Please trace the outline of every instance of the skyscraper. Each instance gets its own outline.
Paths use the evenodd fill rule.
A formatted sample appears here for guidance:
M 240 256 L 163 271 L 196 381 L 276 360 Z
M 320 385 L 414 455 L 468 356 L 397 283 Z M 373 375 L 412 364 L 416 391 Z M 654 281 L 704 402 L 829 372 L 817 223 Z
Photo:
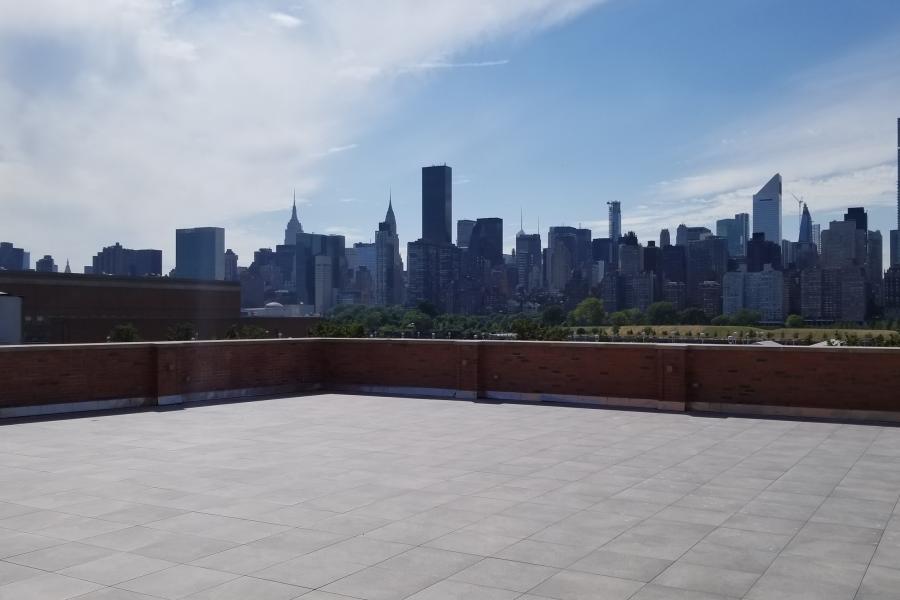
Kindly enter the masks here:
M 619 240 L 622 231 L 621 212 L 621 205 L 619 201 L 608 202 L 608 234 L 610 241 L 611 254 L 610 261 L 613 268 L 617 268 L 618 264 L 618 250 Z
M 626 235 L 621 237 L 618 249 L 619 253 L 619 260 L 618 269 L 621 275 L 636 275 L 642 272 L 642 250 L 637 237 L 633 232 L 628 232 Z
M 496 267 L 503 264 L 503 222 L 501 218 L 478 218 L 474 227 L 469 241 L 468 250 L 471 255 L 485 262 L 488 267 Z
M 423 301 L 431 303 L 439 310 L 447 312 L 457 312 L 458 288 L 460 276 L 460 251 L 456 246 L 431 244 L 421 239 L 407 244 L 408 279 L 407 304 L 414 306 Z
M 813 243 L 813 229 L 810 212 L 806 203 L 804 203 L 800 223 L 798 242 L 803 243 Z
M 596 238 L 592 240 L 592 261 L 595 263 L 602 261 L 608 265 L 611 260 L 611 242 L 609 238 Z
M 735 313 L 742 309 L 754 310 L 760 312 L 761 322 L 772 324 L 782 324 L 785 318 L 784 309 L 785 281 L 783 273 L 766 265 L 764 270 L 752 273 L 743 271 L 726 273 L 723 278 L 722 290 L 723 298 L 723 314 L 730 315 Z
M 55 263 L 51 255 L 45 255 L 43 258 L 36 261 L 36 272 L 57 272 L 58 268 Z
M 135 250 L 122 247 L 119 243 L 105 247 L 92 258 L 92 273 L 98 275 L 102 274 L 134 277 L 147 276 L 158 276 L 162 274 L 162 250 L 147 249 Z
M 697 306 L 702 306 L 702 285 L 706 282 L 714 282 L 720 286 L 724 274 L 727 270 L 728 260 L 727 240 L 714 236 L 708 236 L 703 239 L 689 242 L 687 246 L 687 293 L 689 302 Z
M 395 215 L 392 206 L 392 199 L 389 199 L 389 205 L 384 222 L 380 222 L 375 241 L 375 249 L 376 259 L 374 278 L 375 276 L 375 303 L 384 306 L 402 304 L 403 282 L 403 264 L 400 254 L 400 246 Z
M 542 284 L 542 252 L 541 237 L 539 233 L 533 234 L 527 234 L 521 229 L 516 236 L 516 266 L 518 274 L 518 281 L 519 289 L 525 292 L 533 291 L 540 288 Z
M 898 158 L 897 203 L 897 229 L 890 231 L 890 266 L 900 266 L 900 118 L 897 119 L 897 154 Z
M 457 221 L 457 232 L 456 245 L 461 249 L 468 248 L 474 227 L 476 223 L 474 220 L 463 219 Z
M 778 270 L 782 269 L 782 244 L 765 239 L 763 234 L 755 232 L 747 246 L 747 272 L 759 272 L 763 271 L 766 265 L 770 265 L 773 269 Z
M 681 223 L 676 230 L 676 246 L 687 246 L 689 242 L 701 240 L 711 236 L 712 232 L 707 227 L 689 227 Z
M 0 242 L 0 270 L 15 271 L 19 271 L 27 269 L 26 258 L 27 253 L 21 248 L 17 248 L 10 242 Z
M 547 275 L 548 287 L 554 291 L 562 291 L 571 280 L 577 266 L 576 262 L 578 254 L 577 248 L 578 244 L 578 236 L 576 228 L 565 226 L 550 227 L 548 239 Z
M 238 255 L 230 248 L 226 250 L 224 257 L 224 279 L 227 281 L 239 281 L 238 262 Z
M 746 246 L 749 240 L 749 215 L 746 213 L 739 213 L 730 219 L 722 219 L 717 221 L 716 226 L 716 235 L 727 240 L 729 255 L 732 257 L 741 257 L 746 255 Z
M 735 226 L 740 235 L 741 241 L 739 249 L 740 253 L 734 256 L 746 256 L 746 246 L 750 239 L 750 215 L 747 213 L 738 213 L 734 215 Z
M 452 170 L 448 165 L 422 167 L 422 240 L 428 243 L 443 245 L 451 245 L 452 239 Z
M 317 312 L 324 313 L 333 305 L 338 293 L 344 288 L 346 270 L 345 237 L 340 235 L 322 235 L 303 232 L 297 235 L 295 254 L 296 289 L 299 303 L 315 305 Z M 318 260 L 325 256 L 329 260 Z
M 303 233 L 303 229 L 297 215 L 296 202 L 296 193 L 294 193 L 294 197 L 291 217 L 285 229 L 284 245 L 292 246 L 296 244 L 296 237 L 298 233 Z
M 660 231 L 659 244 L 660 248 L 670 245 L 671 243 L 669 230 L 667 228 Z
M 224 280 L 225 273 L 224 260 L 224 229 L 216 227 L 199 227 L 201 228 L 176 229 L 176 277 L 183 278 L 209 280 Z
M 753 233 L 763 233 L 766 240 L 780 244 L 782 239 L 781 219 L 782 215 L 782 180 L 781 175 L 776 173 L 753 197 Z
M 864 266 L 866 261 L 866 245 L 867 231 L 859 228 L 856 219 L 841 221 L 832 221 L 828 230 L 822 232 L 821 264 L 825 269 L 838 269 L 852 267 L 860 268 Z
M 848 222 L 852 221 L 856 224 L 856 228 L 864 231 L 868 231 L 868 217 L 863 207 L 852 207 L 847 209 L 847 211 L 844 216 L 844 221 Z

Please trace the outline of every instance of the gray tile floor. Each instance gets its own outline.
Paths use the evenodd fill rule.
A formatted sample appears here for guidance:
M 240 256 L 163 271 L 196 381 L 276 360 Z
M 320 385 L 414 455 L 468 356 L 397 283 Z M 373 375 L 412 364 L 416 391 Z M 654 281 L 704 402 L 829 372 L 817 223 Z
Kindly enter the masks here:
M 324 395 L 168 410 L 0 425 L 0 600 L 112 600 L 185 599 L 198 600 L 483 599 L 560 600 L 791 598 L 866 600 L 900 598 L 900 428 L 585 409 L 567 407 L 336 395 Z

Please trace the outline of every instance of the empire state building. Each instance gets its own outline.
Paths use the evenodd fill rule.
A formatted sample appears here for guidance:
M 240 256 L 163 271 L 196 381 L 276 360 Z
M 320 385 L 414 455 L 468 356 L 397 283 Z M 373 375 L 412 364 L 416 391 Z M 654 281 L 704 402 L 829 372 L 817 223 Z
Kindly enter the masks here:
M 294 193 L 294 198 L 291 218 L 288 223 L 285 230 L 285 239 L 284 244 L 292 246 L 296 245 L 296 238 L 298 233 L 303 233 L 303 229 L 297 215 L 296 202 L 296 196 Z

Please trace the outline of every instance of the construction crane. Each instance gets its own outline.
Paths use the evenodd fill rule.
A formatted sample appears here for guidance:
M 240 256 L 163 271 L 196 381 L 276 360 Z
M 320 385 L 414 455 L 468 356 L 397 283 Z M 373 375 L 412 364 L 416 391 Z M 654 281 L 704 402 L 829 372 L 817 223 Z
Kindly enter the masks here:
M 792 193 L 793 198 L 798 202 L 798 211 L 801 218 L 802 218 L 802 211 L 804 203 L 805 203 L 803 197 L 801 196 L 798 197 L 796 194 Z

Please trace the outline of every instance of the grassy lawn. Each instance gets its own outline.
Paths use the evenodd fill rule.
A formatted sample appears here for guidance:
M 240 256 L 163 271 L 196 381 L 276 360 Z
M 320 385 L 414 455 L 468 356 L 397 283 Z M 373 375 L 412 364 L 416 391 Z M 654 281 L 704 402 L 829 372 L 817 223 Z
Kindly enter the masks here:
M 675 338 L 684 337 L 697 338 L 702 333 L 705 337 L 724 338 L 730 335 L 747 337 L 751 331 L 756 332 L 756 339 L 770 339 L 776 341 L 797 339 L 805 342 L 810 335 L 815 343 L 835 336 L 835 332 L 838 339 L 846 339 L 849 335 L 862 339 L 881 335 L 885 338 L 900 335 L 896 331 L 871 329 L 798 328 L 773 328 L 738 326 L 670 325 L 646 326 L 642 325 L 625 325 L 620 328 L 618 335 L 622 337 L 642 337 L 647 326 L 655 332 L 653 336 Z M 610 325 L 597 328 L 604 334 L 611 335 L 612 331 Z M 593 327 L 585 327 L 585 332 L 592 333 Z

